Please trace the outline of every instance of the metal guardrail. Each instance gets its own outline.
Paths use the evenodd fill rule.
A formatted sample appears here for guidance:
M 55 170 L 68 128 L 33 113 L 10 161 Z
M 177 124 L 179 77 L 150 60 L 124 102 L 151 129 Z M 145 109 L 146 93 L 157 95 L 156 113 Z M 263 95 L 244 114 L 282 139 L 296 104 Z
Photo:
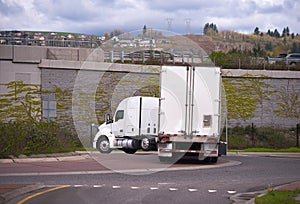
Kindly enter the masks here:
M 132 52 L 124 51 L 108 51 L 104 52 L 104 61 L 112 63 L 116 62 L 123 63 L 131 63 L 148 64 L 156 62 L 162 64 L 162 63 L 181 64 L 189 63 L 194 64 L 210 64 L 212 63 L 209 57 L 209 56 L 198 55 L 194 54 L 189 54 L 171 53 L 152 51 L 151 50 L 147 51 Z

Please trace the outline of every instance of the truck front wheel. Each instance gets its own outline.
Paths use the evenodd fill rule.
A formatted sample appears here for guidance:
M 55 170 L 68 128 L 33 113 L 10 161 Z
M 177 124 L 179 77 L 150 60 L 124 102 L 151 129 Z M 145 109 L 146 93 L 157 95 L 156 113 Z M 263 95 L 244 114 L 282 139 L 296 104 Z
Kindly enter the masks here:
M 111 153 L 112 149 L 110 147 L 109 140 L 104 136 L 100 137 L 97 141 L 97 145 L 96 146 L 99 152 L 109 154 L 107 153 Z

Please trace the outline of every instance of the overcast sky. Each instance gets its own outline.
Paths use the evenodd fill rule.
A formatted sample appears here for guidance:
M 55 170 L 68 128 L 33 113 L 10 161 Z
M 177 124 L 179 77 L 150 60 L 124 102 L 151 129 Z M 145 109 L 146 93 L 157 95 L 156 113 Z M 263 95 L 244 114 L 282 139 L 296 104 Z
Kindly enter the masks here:
M 149 28 L 167 30 L 171 30 L 177 33 L 202 33 L 204 25 L 207 22 L 216 24 L 219 30 L 232 30 L 245 33 L 252 33 L 256 27 L 265 32 L 269 29 L 273 30 L 277 28 L 281 34 L 284 27 L 288 26 L 291 33 L 300 33 L 300 0 L 0 0 L 0 30 L 22 30 L 55 31 L 72 32 L 101 35 L 103 32 L 118 29 L 125 31 L 139 30 L 145 25 Z

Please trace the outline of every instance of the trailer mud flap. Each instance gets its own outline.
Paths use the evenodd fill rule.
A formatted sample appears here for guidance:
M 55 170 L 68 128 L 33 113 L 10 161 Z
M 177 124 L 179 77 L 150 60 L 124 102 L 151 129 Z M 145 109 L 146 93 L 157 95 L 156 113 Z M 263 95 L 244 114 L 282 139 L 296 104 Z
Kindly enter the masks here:
M 218 149 L 219 155 L 219 156 L 223 155 L 227 155 L 227 142 L 220 141 Z
M 198 159 L 200 160 L 204 160 L 204 158 L 205 160 L 204 153 L 199 153 Z

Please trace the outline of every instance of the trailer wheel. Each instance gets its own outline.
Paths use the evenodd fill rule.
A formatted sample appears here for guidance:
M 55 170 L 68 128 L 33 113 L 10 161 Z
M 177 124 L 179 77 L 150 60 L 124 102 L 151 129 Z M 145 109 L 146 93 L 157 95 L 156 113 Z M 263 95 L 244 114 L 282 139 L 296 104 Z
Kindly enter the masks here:
M 109 140 L 104 136 L 100 137 L 97 141 L 97 142 L 96 146 L 99 152 L 109 154 L 107 153 L 111 153 L 112 149 L 110 147 Z
M 204 159 L 204 162 L 210 163 L 214 164 L 217 163 L 218 159 L 218 157 L 208 157 Z
M 123 148 L 123 151 L 128 154 L 133 154 L 138 150 L 136 149 L 135 149 Z

